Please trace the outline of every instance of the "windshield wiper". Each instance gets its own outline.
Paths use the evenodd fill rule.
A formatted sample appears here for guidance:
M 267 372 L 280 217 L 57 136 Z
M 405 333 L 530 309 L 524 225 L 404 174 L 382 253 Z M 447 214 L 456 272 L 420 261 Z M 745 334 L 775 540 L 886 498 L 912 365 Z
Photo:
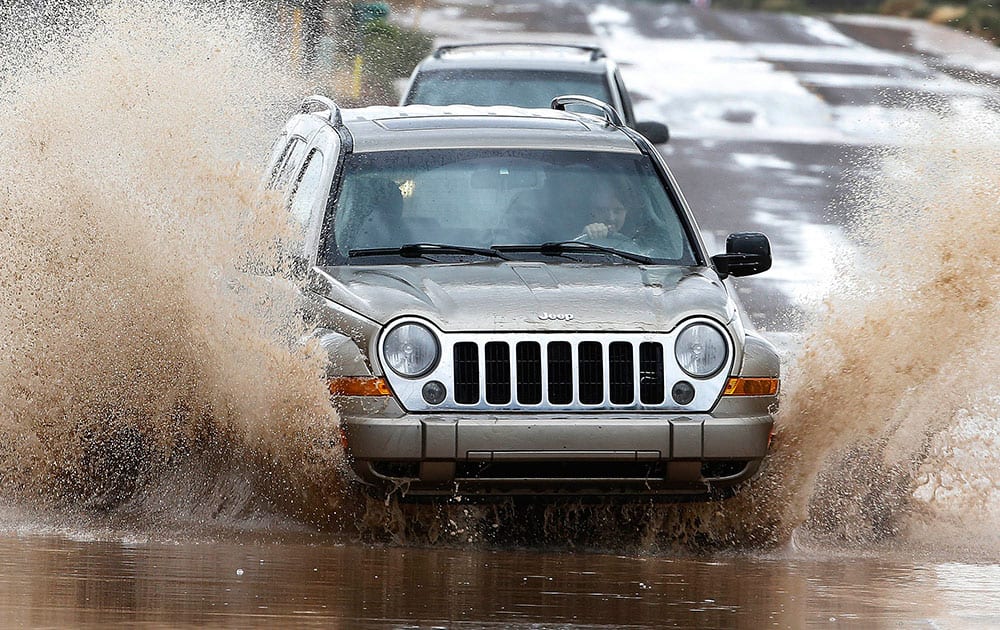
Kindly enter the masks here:
M 598 252 L 615 256 L 634 262 L 642 264 L 654 264 L 654 259 L 647 256 L 583 241 L 572 241 L 547 242 L 542 244 L 524 245 L 494 245 L 492 249 L 504 252 L 536 252 L 546 255 L 562 255 L 579 251 L 585 252 L 589 251 Z
M 485 248 L 457 245 L 429 243 L 411 243 L 396 247 L 353 249 L 347 254 L 351 258 L 367 256 L 397 255 L 406 258 L 420 258 L 432 254 L 467 254 L 506 260 L 511 260 L 496 248 Z

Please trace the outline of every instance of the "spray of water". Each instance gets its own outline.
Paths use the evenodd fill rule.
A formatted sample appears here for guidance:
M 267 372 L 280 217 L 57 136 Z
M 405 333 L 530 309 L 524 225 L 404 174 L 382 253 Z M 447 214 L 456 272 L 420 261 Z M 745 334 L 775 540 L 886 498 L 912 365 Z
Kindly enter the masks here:
M 53 28 L 34 31 L 17 15 L 2 16 L 17 28 L 15 64 L 0 69 L 0 208 L 0 487 L 8 500 L 93 509 L 152 503 L 182 504 L 193 514 L 240 513 L 276 499 L 313 512 L 332 512 L 339 492 L 339 450 L 330 444 L 338 424 L 324 387 L 322 355 L 293 341 L 302 328 L 295 315 L 294 288 L 278 279 L 256 280 L 237 271 L 242 260 L 273 259 L 272 239 L 287 227 L 280 207 L 259 190 L 259 167 L 289 97 L 298 99 L 305 90 L 261 43 L 273 40 L 249 14 L 167 2 L 108 2 L 83 13 L 62 15 Z M 198 472 L 177 479 L 182 469 Z
M 810 330 L 792 369 L 779 421 L 778 447 L 768 490 L 781 499 L 782 525 L 814 538 L 866 545 L 881 541 L 938 547 L 975 541 L 995 553 L 998 540 L 990 524 L 999 509 L 996 443 L 1000 410 L 996 396 L 1000 361 L 993 347 L 1000 328 L 996 287 L 1000 285 L 1000 152 L 1000 117 L 982 109 L 971 115 L 941 116 L 937 127 L 917 129 L 907 145 L 873 156 L 876 177 L 851 180 L 855 238 L 860 247 Z M 955 539 L 954 531 L 975 532 L 977 537 Z

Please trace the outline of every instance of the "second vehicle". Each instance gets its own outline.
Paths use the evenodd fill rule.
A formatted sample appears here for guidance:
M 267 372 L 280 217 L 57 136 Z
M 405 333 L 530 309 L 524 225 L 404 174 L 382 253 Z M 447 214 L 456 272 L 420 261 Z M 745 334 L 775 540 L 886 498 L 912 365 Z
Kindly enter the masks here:
M 665 144 L 669 138 L 668 127 L 661 122 L 636 122 L 632 101 L 616 63 L 598 46 L 545 43 L 511 43 L 490 42 L 440 46 L 415 68 L 401 102 L 404 106 L 413 104 L 442 105 L 463 104 L 487 106 L 504 105 L 533 108 L 549 108 L 553 97 L 572 94 L 590 97 L 612 105 L 627 126 L 637 130 L 654 144 Z

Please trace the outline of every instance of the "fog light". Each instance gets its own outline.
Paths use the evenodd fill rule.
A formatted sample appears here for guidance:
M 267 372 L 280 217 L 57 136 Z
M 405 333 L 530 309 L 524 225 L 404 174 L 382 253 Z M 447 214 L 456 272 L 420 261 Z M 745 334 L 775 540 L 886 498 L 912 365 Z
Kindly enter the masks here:
M 688 405 L 694 398 L 695 394 L 695 390 L 691 383 L 684 381 L 679 381 L 672 387 L 671 394 L 674 401 L 681 405 Z
M 437 405 L 444 401 L 446 394 L 446 389 L 442 382 L 436 381 L 428 381 L 422 388 L 422 394 L 423 398 L 428 404 Z

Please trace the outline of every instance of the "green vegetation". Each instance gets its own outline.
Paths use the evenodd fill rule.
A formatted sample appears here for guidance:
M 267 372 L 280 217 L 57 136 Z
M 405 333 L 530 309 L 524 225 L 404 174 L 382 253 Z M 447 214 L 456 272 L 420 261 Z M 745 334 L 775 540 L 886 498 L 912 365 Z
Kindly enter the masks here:
M 341 106 L 393 105 L 398 101 L 394 83 L 410 74 L 415 65 L 432 50 L 433 40 L 430 35 L 416 28 L 409 28 L 391 20 L 393 10 L 389 3 L 379 0 L 348 1 L 336 0 L 277 0 L 262 4 L 262 16 L 274 25 L 276 51 L 287 56 L 290 68 L 306 80 L 312 82 L 314 91 L 333 97 Z
M 331 90 L 341 104 L 355 106 L 395 104 L 398 98 L 393 85 L 396 81 L 407 76 L 421 59 L 432 50 L 433 40 L 429 34 L 414 28 L 408 28 L 389 21 L 389 5 L 379 2 L 337 4 L 338 9 L 327 14 L 325 27 L 327 35 L 335 43 L 327 65 L 333 69 L 333 84 Z
M 394 92 L 393 83 L 398 78 L 407 77 L 420 60 L 431 51 L 433 39 L 425 33 L 393 24 L 383 19 L 368 22 L 363 28 L 363 55 L 364 82 L 367 86 L 368 96 L 381 103 L 395 103 L 397 97 Z
M 991 41 L 996 45 L 1000 46 L 1000 3 L 992 0 L 974 0 L 969 2 L 966 11 L 961 17 L 949 22 L 957 27 L 981 36 Z

